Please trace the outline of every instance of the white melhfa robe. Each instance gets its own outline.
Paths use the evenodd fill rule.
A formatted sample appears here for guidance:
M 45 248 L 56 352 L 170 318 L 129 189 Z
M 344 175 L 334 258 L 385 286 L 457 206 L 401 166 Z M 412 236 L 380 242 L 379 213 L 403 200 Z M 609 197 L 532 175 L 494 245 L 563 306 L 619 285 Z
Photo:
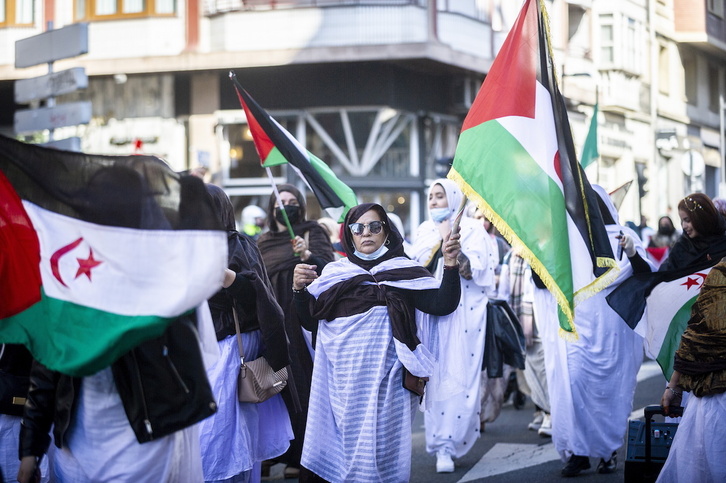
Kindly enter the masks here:
M 427 388 L 430 404 L 425 413 L 425 422 L 427 450 L 431 454 L 443 450 L 455 457 L 461 457 L 469 451 L 479 437 L 480 413 L 481 372 L 486 330 L 486 320 L 487 292 L 494 283 L 494 249 L 491 239 L 481 224 L 471 218 L 462 218 L 460 226 L 462 252 L 470 260 L 472 280 L 461 279 L 461 298 L 457 310 L 448 316 L 440 317 L 442 338 L 440 342 L 439 359 L 448 361 L 451 366 L 457 368 L 459 391 L 455 391 L 447 384 L 443 385 L 432 382 Z M 412 253 L 417 261 L 425 264 L 433 248 L 441 245 L 441 239 L 437 226 L 430 220 L 420 225 Z M 439 281 L 443 274 L 442 257 L 434 274 Z
M 413 352 L 394 339 L 386 306 L 375 306 L 366 312 L 338 318 L 331 321 L 321 320 L 319 325 L 305 439 L 301 464 L 330 482 L 351 481 L 408 481 L 410 477 L 411 451 L 411 427 L 416 406 L 416 397 L 402 386 L 402 370 L 405 365 L 415 376 L 434 376 L 434 355 L 426 349 L 435 345 L 435 326 L 427 321 L 428 317 L 416 311 L 418 335 L 422 343 Z M 375 275 L 386 270 L 418 266 L 414 261 L 398 257 L 380 263 L 367 272 L 345 258 L 328 264 L 318 279 L 307 289 L 316 298 L 333 286 L 350 278 L 367 273 Z M 417 279 L 380 283 L 412 290 L 436 289 L 441 284 L 431 276 Z
M 675 436 L 666 462 L 660 473 L 657 483 L 703 482 L 726 482 L 726 440 L 723 435 L 726 430 L 726 392 L 709 396 L 699 397 L 691 396 L 682 417 Z
M 539 289 L 535 295 L 535 314 L 545 349 L 545 365 L 550 398 L 553 433 L 552 439 L 563 460 L 567 460 L 572 454 L 607 459 L 623 445 L 637 380 L 636 376 L 643 359 L 643 341 L 608 305 L 605 298 L 620 283 L 633 273 L 627 255 L 618 260 L 620 271 L 616 280 L 606 288 L 576 306 L 574 322 L 580 339 L 571 343 L 559 336 L 555 302 L 549 294 Z M 617 236 L 621 230 L 633 238 L 638 252 L 645 261 L 647 257 L 636 234 L 630 229 L 617 225 L 606 225 L 615 258 L 619 251 Z M 617 221 L 617 212 L 613 218 Z

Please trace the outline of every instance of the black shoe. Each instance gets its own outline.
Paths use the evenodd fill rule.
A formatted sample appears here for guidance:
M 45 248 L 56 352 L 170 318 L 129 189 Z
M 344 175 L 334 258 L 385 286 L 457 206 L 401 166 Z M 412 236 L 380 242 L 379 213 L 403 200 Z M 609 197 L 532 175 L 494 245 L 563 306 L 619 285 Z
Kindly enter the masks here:
M 566 477 L 572 477 L 578 475 L 582 471 L 590 468 L 589 458 L 585 456 L 572 455 L 565 466 L 563 468 L 561 472 L 561 476 Z
M 602 474 L 610 474 L 616 472 L 617 466 L 617 453 L 614 451 L 611 457 L 608 461 L 601 459 L 597 467 L 597 473 Z

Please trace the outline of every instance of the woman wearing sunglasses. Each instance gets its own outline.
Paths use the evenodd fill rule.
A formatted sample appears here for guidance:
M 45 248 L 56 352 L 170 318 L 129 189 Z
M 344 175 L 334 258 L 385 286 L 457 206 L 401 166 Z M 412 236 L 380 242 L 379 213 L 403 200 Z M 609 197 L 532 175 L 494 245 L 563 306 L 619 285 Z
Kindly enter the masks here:
M 379 204 L 367 203 L 352 208 L 346 217 L 343 244 L 348 257 L 328 264 L 318 278 L 314 265 L 300 264 L 296 267 L 292 286 L 298 315 L 306 328 L 317 331 L 315 360 L 302 465 L 326 481 L 408 481 L 410 477 L 411 449 L 411 426 L 418 396 L 403 386 L 406 371 L 413 375 L 414 383 L 423 378 L 437 379 L 443 368 L 435 364 L 438 325 L 426 314 L 445 315 L 457 308 L 460 292 L 457 259 L 459 251 L 458 233 L 451 234 L 443 244 L 444 275 L 441 283 L 417 263 L 405 256 L 402 246 L 403 238 Z
M 292 316 L 292 294 L 290 290 L 295 265 L 302 262 L 317 266 L 318 272 L 334 259 L 334 252 L 328 235 L 318 221 L 306 220 L 307 209 L 304 195 L 292 184 L 279 184 L 278 189 L 284 209 L 283 215 L 274 192 L 270 197 L 268 205 L 268 225 L 270 229 L 258 239 L 258 246 L 277 301 L 285 313 L 285 330 L 288 337 L 292 372 L 294 383 L 301 409 L 297 410 L 290 391 L 284 390 L 283 394 L 289 410 L 295 438 L 290 444 L 290 448 L 278 461 L 287 465 L 284 471 L 285 478 L 299 478 L 304 480 L 306 476 L 300 470 L 300 461 L 306 422 L 307 402 L 312 374 L 312 359 L 309 347 L 310 334 L 302 330 L 296 317 Z M 292 240 L 285 222 L 285 214 L 296 237 Z M 269 462 L 265 462 L 263 469 L 267 466 L 269 472 Z
M 432 383 L 429 388 L 432 406 L 425 411 L 425 428 L 427 451 L 431 454 L 436 454 L 436 469 L 438 473 L 454 472 L 453 458 L 459 458 L 468 452 L 480 435 L 480 404 L 481 371 L 485 340 L 487 295 L 495 282 L 496 253 L 490 237 L 480 222 L 464 216 L 460 221 L 461 237 L 461 249 L 458 274 L 463 293 L 455 311 L 440 321 L 446 329 L 441 340 L 440 360 L 445 360 L 455 370 L 451 371 L 455 376 L 441 384 Z M 411 254 L 413 259 L 418 261 L 439 279 L 443 277 L 442 260 L 442 241 L 447 238 L 464 195 L 455 183 L 447 179 L 438 179 L 430 186 L 428 202 L 430 218 L 419 226 Z

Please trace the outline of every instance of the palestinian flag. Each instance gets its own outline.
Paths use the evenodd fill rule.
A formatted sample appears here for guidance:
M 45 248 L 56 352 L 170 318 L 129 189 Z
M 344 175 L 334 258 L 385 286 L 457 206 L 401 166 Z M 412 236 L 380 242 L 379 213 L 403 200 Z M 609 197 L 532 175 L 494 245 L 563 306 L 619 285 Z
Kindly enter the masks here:
M 537 0 L 527 0 L 490 70 L 464 122 L 449 175 L 477 205 L 514 247 L 518 248 L 558 302 L 561 330 L 576 338 L 573 316 L 575 303 L 597 292 L 615 278 L 617 270 L 595 194 L 577 161 L 564 102 L 554 78 L 543 8 Z
M 250 130 L 263 167 L 270 167 L 287 163 L 296 171 L 316 197 L 321 207 L 326 210 L 333 219 L 343 222 L 346 214 L 350 208 L 358 204 L 357 199 L 352 189 L 338 179 L 331 169 L 321 160 L 301 146 L 297 140 L 261 107 L 242 87 L 234 74 L 230 72 L 230 77 L 233 81 L 240 102 L 245 112 Z
M 0 136 L 0 343 L 24 344 L 36 359 L 49 368 L 73 376 L 88 376 L 107 366 L 141 342 L 161 335 L 171 321 L 197 307 L 220 289 L 227 260 L 227 236 L 221 227 L 201 179 L 180 176 L 159 159 L 149 156 L 95 156 L 38 147 Z
M 679 346 L 680 340 L 691 316 L 691 309 L 711 268 L 709 267 L 683 277 L 657 284 L 646 298 L 646 308 L 644 316 L 636 323 L 634 330 L 644 338 L 647 355 L 656 360 L 660 366 L 667 380 L 669 380 L 673 372 L 674 355 Z

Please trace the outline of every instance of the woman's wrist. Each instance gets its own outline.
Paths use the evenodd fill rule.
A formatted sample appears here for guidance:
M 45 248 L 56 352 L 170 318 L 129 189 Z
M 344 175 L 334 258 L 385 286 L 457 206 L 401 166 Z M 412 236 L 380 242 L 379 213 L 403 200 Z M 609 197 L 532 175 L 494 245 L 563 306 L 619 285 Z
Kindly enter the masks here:
M 454 270 L 459 268 L 459 264 L 457 260 L 453 260 L 453 264 L 447 264 L 447 261 L 444 262 L 444 269 L 447 270 Z
M 307 291 L 307 286 L 303 286 L 302 288 L 296 288 L 295 284 L 294 286 L 293 284 L 292 291 L 292 292 L 298 294 Z
M 303 251 L 300 256 L 301 261 L 306 262 L 312 257 L 312 254 L 310 250 L 308 249 L 307 249 Z
M 671 391 L 674 396 L 682 396 L 682 390 L 678 391 L 677 388 L 679 386 L 673 387 L 667 384 L 666 389 Z

